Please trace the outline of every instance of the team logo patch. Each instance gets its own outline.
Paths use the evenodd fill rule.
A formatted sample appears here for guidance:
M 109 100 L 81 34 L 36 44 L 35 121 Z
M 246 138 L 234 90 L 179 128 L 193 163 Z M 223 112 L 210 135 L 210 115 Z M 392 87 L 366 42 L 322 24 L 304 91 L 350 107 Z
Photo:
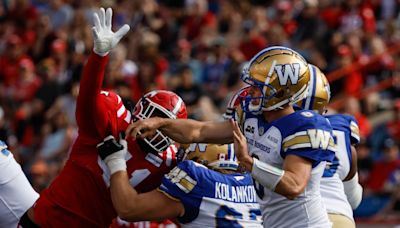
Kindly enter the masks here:
M 276 72 L 281 86 L 286 85 L 289 79 L 292 85 L 293 85 L 297 84 L 300 74 L 300 64 L 298 63 L 294 63 L 292 64 L 278 64 L 274 67 Z
M 248 125 L 245 130 L 245 131 L 249 133 L 254 134 L 254 127 L 253 127 L 249 125 Z
M 315 115 L 311 112 L 305 111 L 306 112 L 301 112 L 301 115 L 305 116 L 303 117 L 308 117 L 309 118 Z

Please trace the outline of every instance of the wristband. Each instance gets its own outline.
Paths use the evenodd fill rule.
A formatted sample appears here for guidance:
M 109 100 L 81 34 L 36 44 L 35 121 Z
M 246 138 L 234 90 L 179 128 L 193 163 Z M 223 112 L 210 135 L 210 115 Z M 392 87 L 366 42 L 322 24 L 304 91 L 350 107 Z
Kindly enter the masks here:
M 262 162 L 255 158 L 253 158 L 253 163 L 252 170 L 251 174 L 254 179 L 262 185 L 273 191 L 274 191 L 276 186 L 279 182 L 284 174 L 284 170 L 277 168 L 266 163 Z

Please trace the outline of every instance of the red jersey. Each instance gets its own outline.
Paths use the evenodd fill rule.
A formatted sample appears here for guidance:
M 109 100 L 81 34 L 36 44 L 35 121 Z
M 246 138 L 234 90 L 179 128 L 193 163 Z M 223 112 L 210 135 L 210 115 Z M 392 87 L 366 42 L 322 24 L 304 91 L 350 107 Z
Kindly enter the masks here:
M 79 130 L 79 134 L 74 144 L 69 158 L 64 168 L 47 189 L 42 192 L 34 207 L 34 218 L 36 223 L 42 227 L 109 227 L 112 221 L 117 215 L 113 207 L 109 190 L 109 172 L 107 167 L 100 158 L 97 153 L 96 145 L 101 142 L 107 136 L 111 134 L 117 139 L 120 132 L 126 129 L 131 120 L 131 113 L 125 109 L 120 97 L 111 91 L 101 91 L 105 66 L 109 57 L 102 57 L 92 53 L 84 69 L 80 84 L 80 92 L 77 99 L 76 119 Z M 156 154 L 143 152 L 135 140 L 127 138 L 129 154 L 126 158 L 127 164 L 127 170 L 132 186 L 140 192 L 150 191 L 158 187 L 164 174 L 168 173 L 176 164 L 176 147 L 172 144 L 164 153 Z

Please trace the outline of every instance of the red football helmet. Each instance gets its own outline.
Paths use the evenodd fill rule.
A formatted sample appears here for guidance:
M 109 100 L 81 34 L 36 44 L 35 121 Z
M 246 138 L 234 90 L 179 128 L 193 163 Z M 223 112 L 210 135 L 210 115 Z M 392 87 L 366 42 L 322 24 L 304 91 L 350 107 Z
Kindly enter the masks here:
M 249 96 L 248 92 L 249 88 L 250 87 L 246 87 L 242 89 L 241 89 L 233 95 L 228 104 L 225 113 L 223 114 L 223 118 L 227 120 L 234 118 L 235 112 L 237 112 L 237 108 L 241 105 L 241 103 L 245 97 Z
M 145 119 L 156 116 L 174 119 L 178 118 L 187 119 L 187 110 L 185 104 L 181 98 L 176 94 L 172 92 L 163 90 L 154 90 L 144 95 L 137 103 L 133 111 L 133 116 L 137 119 Z M 162 152 L 166 150 L 173 142 L 170 138 L 166 136 L 160 131 L 156 129 L 156 134 L 150 138 L 146 137 L 144 140 L 154 151 L 158 152 Z

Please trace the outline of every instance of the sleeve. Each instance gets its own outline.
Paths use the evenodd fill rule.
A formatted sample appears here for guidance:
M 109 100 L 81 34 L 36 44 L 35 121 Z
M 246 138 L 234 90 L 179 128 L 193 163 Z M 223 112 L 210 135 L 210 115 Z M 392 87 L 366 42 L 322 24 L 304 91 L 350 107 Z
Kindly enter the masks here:
M 296 155 L 302 157 L 309 159 L 313 162 L 313 167 L 317 164 L 322 161 L 327 161 L 331 162 L 333 160 L 335 153 L 335 147 L 334 140 L 332 134 L 332 129 L 327 120 L 323 118 L 323 121 L 311 121 L 310 124 L 304 124 L 297 129 L 294 133 L 289 135 L 284 138 L 282 142 L 282 146 L 281 155 L 283 158 L 290 154 Z
M 347 116 L 348 122 L 349 120 L 350 136 L 350 140 L 351 144 L 358 144 L 360 142 L 360 138 L 359 127 L 356 119 L 352 116 Z
M 108 60 L 108 56 L 102 57 L 92 52 L 88 59 L 88 60 L 84 67 L 80 82 L 80 87 L 77 99 L 76 118 L 80 134 L 89 135 L 95 135 L 100 138 L 104 137 L 104 130 L 107 126 L 107 108 L 103 101 L 101 102 L 100 91 L 102 86 L 104 75 L 105 67 Z
M 198 191 L 198 187 L 195 174 L 192 169 L 192 168 L 188 162 L 185 161 L 180 163 L 173 169 L 169 173 L 165 175 L 159 188 L 159 190 L 171 198 L 179 201 L 183 204 L 185 209 L 185 214 L 181 217 L 177 219 L 181 222 L 185 223 L 189 222 L 195 219 L 198 215 L 201 202 L 201 196 L 195 193 Z

